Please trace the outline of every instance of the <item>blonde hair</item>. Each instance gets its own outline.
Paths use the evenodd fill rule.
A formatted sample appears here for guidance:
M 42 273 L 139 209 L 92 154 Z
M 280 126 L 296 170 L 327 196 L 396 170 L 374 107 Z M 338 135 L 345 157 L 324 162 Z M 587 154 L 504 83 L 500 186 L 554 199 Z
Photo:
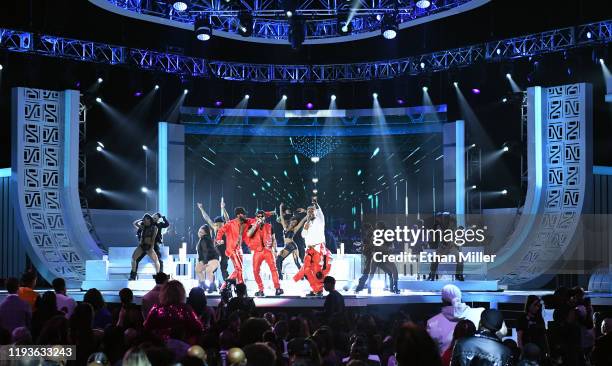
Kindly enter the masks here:
M 161 305 L 167 305 L 174 304 L 185 303 L 186 299 L 186 292 L 184 287 L 181 282 L 175 280 L 171 280 L 162 286 L 159 297 Z
M 127 351 L 122 360 L 122 366 L 152 366 L 146 354 L 142 348 L 137 346 L 133 347 Z

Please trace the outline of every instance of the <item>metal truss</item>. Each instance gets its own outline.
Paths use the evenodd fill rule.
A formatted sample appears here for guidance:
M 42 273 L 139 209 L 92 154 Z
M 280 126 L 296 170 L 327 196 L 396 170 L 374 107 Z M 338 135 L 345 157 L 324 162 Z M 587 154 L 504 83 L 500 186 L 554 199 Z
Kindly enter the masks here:
M 318 82 L 357 81 L 393 78 L 406 75 L 415 75 L 464 67 L 480 62 L 494 62 L 538 55 L 579 47 L 587 47 L 599 44 L 606 44 L 612 41 L 612 20 L 560 29 L 530 35 L 393 60 L 343 64 L 297 65 L 260 64 L 213 61 L 170 53 L 130 48 L 99 43 L 58 37 L 0 28 L 0 49 L 18 52 L 27 52 L 47 56 L 114 65 L 120 65 L 190 77 L 218 78 L 228 80 L 263 82 L 286 82 L 295 83 Z
M 286 15 L 286 10 L 291 10 L 294 15 L 305 20 L 305 40 L 333 38 L 348 35 L 340 31 L 339 21 L 346 21 L 350 15 L 350 34 L 358 34 L 380 30 L 382 15 L 390 13 L 395 14 L 400 25 L 417 19 L 451 10 L 475 0 L 443 0 L 431 1 L 431 5 L 426 9 L 418 8 L 413 0 L 360 0 L 356 2 L 351 0 L 316 0 L 298 1 L 286 0 L 282 1 L 270 0 L 192 0 L 189 9 L 181 12 L 174 10 L 167 0 L 99 0 L 113 7 L 133 13 L 135 17 L 152 16 L 191 25 L 196 17 L 201 16 L 208 18 L 214 30 L 238 35 L 240 26 L 239 14 L 247 13 L 253 15 L 253 30 L 251 38 L 284 40 L 288 39 L 290 19 Z

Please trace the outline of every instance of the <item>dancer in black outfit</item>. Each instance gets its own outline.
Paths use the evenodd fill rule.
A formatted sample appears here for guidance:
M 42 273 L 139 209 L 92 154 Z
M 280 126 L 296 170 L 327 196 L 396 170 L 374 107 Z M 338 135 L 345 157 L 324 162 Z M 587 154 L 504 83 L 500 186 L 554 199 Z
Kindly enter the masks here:
M 160 265 L 158 255 L 153 249 L 155 245 L 158 231 L 159 230 L 150 214 L 145 214 L 142 220 L 138 220 L 134 222 L 134 226 L 139 230 L 139 244 L 133 252 L 131 265 L 130 280 L 135 280 L 137 275 L 138 261 L 145 255 L 149 255 L 156 269 L 156 273 L 160 273 Z
M 200 282 L 200 287 L 207 290 L 211 293 L 216 291 L 216 284 L 214 278 L 214 274 L 219 266 L 219 254 L 214 244 L 209 225 L 204 225 L 199 228 L 198 235 L 199 240 L 196 249 L 198 256 L 198 262 L 195 268 L 196 273 Z
M 229 220 L 229 215 L 226 210 L 224 202 L 222 198 L 220 206 L 223 216 L 217 216 L 213 221 L 204 209 L 202 203 L 198 203 L 197 206 L 201 213 L 203 218 L 210 227 L 211 229 L 212 238 L 216 238 L 216 234 L 219 229 Z M 217 249 L 219 253 L 220 257 L 220 264 L 221 274 L 224 281 L 226 280 L 229 274 L 227 269 L 228 267 L 228 258 L 225 253 L 226 248 L 225 241 L 224 244 L 217 245 Z
M 363 254 L 364 265 L 362 275 L 359 280 L 357 287 L 355 288 L 355 292 L 360 292 L 367 286 L 369 294 L 372 291 L 370 286 L 371 280 L 378 267 L 390 277 L 390 291 L 399 295 L 400 292 L 398 288 L 398 271 L 394 264 L 390 262 L 378 262 L 374 261 L 374 255 L 377 253 L 386 254 L 390 254 L 391 251 L 390 244 L 384 244 L 381 246 L 377 246 L 373 245 L 373 228 L 371 224 L 365 223 L 362 228 Z M 376 225 L 376 229 L 385 230 L 385 224 L 379 221 Z
M 160 268 L 159 272 L 163 272 L 163 262 L 160 247 L 160 245 L 163 245 L 163 238 L 162 229 L 169 228 L 170 224 L 166 217 L 161 214 L 162 213 L 156 212 L 152 217 L 153 221 L 158 228 L 157 235 L 155 239 L 155 243 L 153 249 L 157 256 L 159 261 Z M 140 262 L 146 255 L 146 253 L 142 253 L 136 260 L 137 264 L 137 267 Z M 140 241 L 142 229 L 138 229 L 137 235 Z M 143 220 L 137 220 L 133 225 L 136 226 Z
M 279 208 L 279 212 L 281 212 L 280 219 L 283 230 L 284 246 L 283 248 L 276 258 L 276 266 L 279 274 L 279 278 L 282 280 L 283 276 L 282 271 L 283 260 L 291 254 L 297 269 L 301 268 L 298 246 L 294 240 L 296 234 L 304 224 L 307 218 L 305 214 L 301 221 L 298 221 L 298 217 L 294 216 L 290 218 L 288 224 L 284 216 L 284 206 L 282 202 Z M 303 212 L 303 209 L 299 209 L 295 212 Z

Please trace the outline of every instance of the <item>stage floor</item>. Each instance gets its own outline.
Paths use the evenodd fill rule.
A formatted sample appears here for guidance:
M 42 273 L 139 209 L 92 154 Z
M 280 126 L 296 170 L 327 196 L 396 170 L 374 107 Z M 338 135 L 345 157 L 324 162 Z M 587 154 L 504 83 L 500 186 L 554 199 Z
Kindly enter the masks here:
M 339 291 L 344 295 L 346 307 L 363 307 L 385 305 L 424 304 L 440 303 L 440 293 L 431 291 L 418 291 L 402 290 L 401 294 L 396 295 L 381 291 L 368 295 L 366 291 L 362 291 L 359 295 L 355 295 L 353 291 Z M 527 296 L 532 294 L 540 296 L 552 294 L 552 291 L 535 291 L 531 290 L 523 291 L 507 290 L 494 292 L 472 291 L 464 291 L 462 298 L 464 302 L 469 303 L 475 302 L 482 303 L 489 303 L 491 307 L 495 307 L 499 304 L 524 304 Z M 324 297 L 313 298 L 302 296 L 268 296 L 255 298 L 256 305 L 262 307 L 279 307 L 312 308 L 323 307 Z M 594 306 L 612 306 L 612 293 L 588 293 Z M 118 291 L 102 291 L 105 301 L 112 303 L 119 303 Z M 79 290 L 69 290 L 68 294 L 78 301 L 82 301 L 85 291 Z M 214 293 L 207 296 L 209 306 L 216 306 L 220 299 L 218 294 Z M 134 291 L 135 303 L 140 304 L 142 297 L 147 291 Z M 0 294 L 0 301 L 8 294 L 3 290 Z M 39 294 L 47 290 L 41 289 L 36 289 Z

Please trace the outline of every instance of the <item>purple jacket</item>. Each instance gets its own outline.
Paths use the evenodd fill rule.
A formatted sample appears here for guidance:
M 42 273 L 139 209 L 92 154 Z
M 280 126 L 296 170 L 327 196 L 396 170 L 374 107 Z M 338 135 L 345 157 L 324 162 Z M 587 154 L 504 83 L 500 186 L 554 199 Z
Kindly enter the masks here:
M 18 327 L 29 327 L 31 323 L 32 314 L 30 305 L 21 299 L 15 294 L 9 294 L 1 304 L 0 302 L 0 327 L 8 330 L 12 333 L 13 330 Z

